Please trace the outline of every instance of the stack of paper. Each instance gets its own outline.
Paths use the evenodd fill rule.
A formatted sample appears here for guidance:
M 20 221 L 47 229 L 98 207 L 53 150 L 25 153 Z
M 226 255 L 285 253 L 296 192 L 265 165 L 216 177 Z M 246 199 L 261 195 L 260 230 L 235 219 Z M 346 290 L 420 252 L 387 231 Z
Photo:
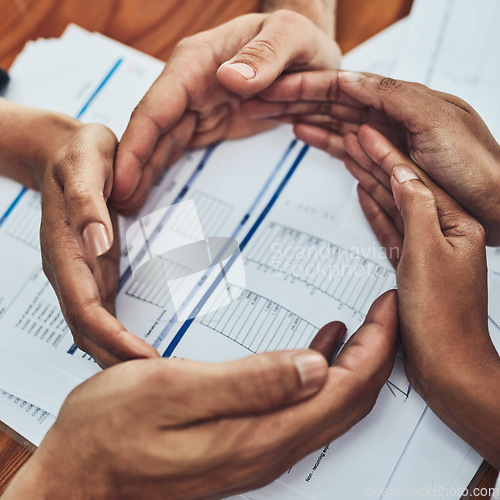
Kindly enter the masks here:
M 337 161 L 294 140 L 289 128 L 279 128 L 269 133 L 189 153 L 166 173 L 139 214 L 133 219 L 122 220 L 122 275 L 117 301 L 118 316 L 128 329 L 156 347 L 160 353 L 210 361 L 222 361 L 269 350 L 306 346 L 320 325 L 336 319 L 344 321 L 352 334 L 362 321 L 373 299 L 395 285 L 395 275 L 367 226 L 353 194 L 354 182 Z M 0 183 L 0 249 L 3 264 L 0 274 L 0 384 L 5 390 L 0 407 L 0 419 L 37 445 L 49 429 L 68 391 L 99 370 L 93 360 L 75 347 L 52 290 L 41 270 L 37 224 L 40 219 L 39 195 L 5 180 Z M 459 498 L 482 461 L 480 457 L 435 417 L 409 386 L 399 357 L 372 413 L 338 441 L 304 459 L 271 486 L 243 496 L 247 498 L 331 498 L 333 491 L 338 498 L 382 497 L 385 488 L 408 490 L 431 487 L 436 497 Z M 12 81 L 6 97 L 20 103 L 65 112 L 85 122 L 103 122 L 121 137 L 132 110 L 162 70 L 162 63 L 107 38 L 70 26 L 60 39 L 29 43 L 10 71 Z M 450 68 L 439 66 L 450 61 L 455 41 L 461 39 L 460 20 L 478 5 L 473 1 L 446 2 L 448 11 L 429 0 L 419 0 L 410 16 L 345 56 L 344 67 L 406 78 L 408 61 L 418 60 L 411 52 L 424 32 L 432 57 L 419 63 L 421 82 L 428 73 L 449 75 Z M 132 271 L 144 263 L 142 248 L 145 242 L 136 234 L 134 223 L 139 220 L 153 236 L 159 227 L 177 232 L 192 241 L 217 237 L 239 242 L 241 256 L 230 257 L 244 266 L 244 275 L 231 277 L 232 300 L 224 301 L 216 282 L 210 295 L 203 288 L 179 295 L 178 282 L 170 278 L 163 283 L 137 279 Z M 185 210 L 186 217 L 198 219 L 188 233 L 151 214 L 161 213 L 174 203 Z M 469 101 L 474 105 L 474 96 L 485 100 L 490 74 L 472 83 L 482 90 L 471 91 Z M 455 81 L 469 82 L 462 65 L 455 65 Z M 486 11 L 473 17 L 477 27 L 492 20 Z M 436 23 L 435 44 L 427 31 L 427 15 Z M 488 47 L 479 41 L 470 52 L 482 54 Z M 500 294 L 500 279 L 493 283 L 493 293 Z M 492 336 L 498 338 L 500 333 L 491 321 Z M 191 311 L 203 311 L 191 321 Z

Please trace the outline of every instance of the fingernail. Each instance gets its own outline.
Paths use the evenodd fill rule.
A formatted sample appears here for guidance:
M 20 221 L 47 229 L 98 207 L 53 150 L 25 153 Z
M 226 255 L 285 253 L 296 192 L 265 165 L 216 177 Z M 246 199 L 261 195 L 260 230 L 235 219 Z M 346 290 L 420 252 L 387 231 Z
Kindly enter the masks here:
M 232 69 L 242 75 L 246 80 L 250 80 L 254 78 L 256 74 L 255 70 L 250 66 L 246 64 L 242 63 L 225 63 L 224 65 Z
M 88 253 L 95 257 L 99 256 L 107 252 L 110 247 L 110 243 L 105 226 L 101 223 L 97 222 L 92 222 L 83 231 L 82 236 L 83 242 Z
M 403 183 L 410 180 L 419 180 L 419 178 L 415 172 L 409 167 L 403 165 L 397 166 L 393 169 L 393 174 L 398 183 L 402 184 Z
M 358 72 L 342 71 L 341 70 L 338 74 L 338 79 L 344 82 L 351 83 L 356 82 L 360 80 L 362 74 Z
M 316 388 L 324 381 L 327 369 L 327 363 L 324 357 L 319 354 L 309 353 L 307 354 L 300 354 L 294 357 L 294 361 L 300 376 L 302 386 L 305 390 Z

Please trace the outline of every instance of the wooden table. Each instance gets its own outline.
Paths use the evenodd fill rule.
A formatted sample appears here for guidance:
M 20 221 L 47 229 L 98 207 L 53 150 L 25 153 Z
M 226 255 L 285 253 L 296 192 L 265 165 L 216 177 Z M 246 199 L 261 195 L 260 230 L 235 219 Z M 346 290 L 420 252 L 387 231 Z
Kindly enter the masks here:
M 112 1 L 94 0 L 0 0 L 0 34 L 0 67 L 8 68 L 27 41 L 41 37 L 58 37 L 69 22 L 73 22 L 91 31 L 97 31 L 123 42 L 160 59 L 167 60 L 177 41 L 186 36 L 213 27 L 238 15 L 258 10 L 258 0 L 158 0 L 116 0 Z M 408 14 L 413 0 L 338 0 L 337 37 L 342 50 L 346 52 L 389 25 Z M 29 458 L 32 453 L 0 431 L 0 495 L 16 472 Z M 479 485 L 489 487 L 494 484 L 496 472 L 489 468 Z M 203 11 L 203 16 L 198 15 Z

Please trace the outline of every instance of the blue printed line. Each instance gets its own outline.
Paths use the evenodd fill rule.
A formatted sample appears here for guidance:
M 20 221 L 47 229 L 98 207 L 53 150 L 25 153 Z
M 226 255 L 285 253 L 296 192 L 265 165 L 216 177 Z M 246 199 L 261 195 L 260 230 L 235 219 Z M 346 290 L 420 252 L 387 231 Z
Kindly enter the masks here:
M 118 59 L 114 65 L 92 94 L 76 116 L 77 119 L 80 119 L 81 117 L 87 110 L 90 105 L 99 93 L 107 83 L 116 71 L 123 61 L 123 59 Z
M 24 185 L 16 197 L 3 215 L 0 219 L 0 226 L 4 223 L 16 206 L 24 195 L 28 190 Z
M 239 232 L 251 216 L 254 211 L 264 196 L 269 187 L 281 169 L 284 163 L 293 149 L 294 149 L 297 144 L 297 140 L 293 139 L 282 157 L 275 168 L 270 176 L 267 180 L 254 201 L 252 205 L 242 219 L 239 226 L 235 230 L 231 236 L 231 238 L 235 239 Z
M 270 186 L 282 168 L 286 160 L 297 144 L 297 140 L 293 139 L 283 155 L 257 195 L 255 199 L 238 225 L 230 236 L 229 241 L 236 239 L 239 233 L 248 221 Z M 161 332 L 152 345 L 157 350 L 168 334 L 176 322 L 177 314 L 175 314 Z M 182 313 L 194 297 L 198 290 L 196 285 L 180 307 L 178 313 Z M 224 255 L 227 248 L 227 244 L 221 250 L 213 262 L 218 262 L 219 258 Z M 198 284 L 198 285 L 207 278 L 206 272 Z
M 100 83 L 92 94 L 77 114 L 75 119 L 80 119 L 87 110 L 96 97 L 102 90 L 116 71 L 123 61 L 120 57 L 115 63 L 108 73 Z M 68 354 L 73 355 L 78 349 L 77 345 L 74 343 L 67 352 Z
M 83 115 L 97 95 L 102 89 L 106 84 L 115 72 L 123 60 L 119 58 L 112 68 L 105 77 L 76 116 L 77 120 Z M 17 196 L 7 210 L 0 219 L 0 226 L 2 225 L 11 213 L 22 198 L 28 191 L 27 187 L 23 187 Z
M 221 143 L 215 143 L 207 148 L 197 167 L 175 199 L 172 204 L 179 203 L 183 199 L 198 176 L 205 166 L 215 149 Z M 154 230 L 149 239 L 149 243 L 153 242 L 155 238 L 159 235 L 165 223 L 171 215 L 170 209 Z M 120 278 L 117 289 L 117 293 L 120 292 L 123 287 L 132 275 L 132 268 L 130 264 Z M 133 263 L 142 261 L 141 260 L 147 252 L 147 244 L 135 258 Z
M 281 194 L 283 190 L 301 162 L 310 147 L 306 145 L 303 146 L 291 168 L 287 173 L 271 199 L 258 218 L 240 245 L 241 251 L 243 251 L 246 246 L 261 224 Z
M 68 354 L 72 355 L 76 352 L 78 348 L 76 344 L 74 342 L 73 344 L 67 352 Z
M 306 145 L 303 146 L 293 164 L 285 176 L 270 200 L 259 216 L 257 220 L 247 234 L 240 246 L 241 252 L 249 242 L 272 208 L 276 202 L 301 162 L 310 147 Z M 197 312 L 201 310 L 203 306 L 222 280 L 223 273 L 220 273 L 216 280 L 202 298 L 191 314 L 190 319 L 186 320 L 164 352 L 162 357 L 170 357 L 177 346 L 193 322 Z M 226 274 L 237 257 L 235 254 L 224 267 Z

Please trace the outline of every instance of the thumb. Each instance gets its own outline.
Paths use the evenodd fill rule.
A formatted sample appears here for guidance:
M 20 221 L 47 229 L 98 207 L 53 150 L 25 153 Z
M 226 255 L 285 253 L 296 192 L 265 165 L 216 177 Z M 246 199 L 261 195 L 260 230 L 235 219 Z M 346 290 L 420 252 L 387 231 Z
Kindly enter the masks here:
M 113 229 L 109 212 L 106 202 L 111 190 L 113 179 L 113 161 L 117 143 L 113 133 L 104 127 L 96 125 L 91 125 L 82 130 L 82 137 L 77 140 L 73 149 L 67 154 L 63 156 L 56 168 L 56 174 L 64 195 L 64 207 L 67 218 L 76 236 L 80 238 L 88 254 L 92 257 L 97 257 L 109 251 L 113 243 Z
M 328 365 L 324 356 L 312 350 L 302 350 L 259 354 L 245 359 L 232 362 L 216 364 L 208 364 L 174 359 L 168 363 L 168 377 L 186 382 L 177 389 L 184 394 L 188 386 L 190 395 L 189 402 L 197 401 L 197 411 L 195 415 L 189 412 L 191 420 L 198 420 L 220 416 L 245 415 L 265 412 L 280 408 L 312 395 L 320 389 L 325 381 L 328 371 Z M 172 383 L 169 397 L 176 399 L 176 385 Z
M 340 59 L 340 52 L 336 44 L 324 33 L 305 17 L 291 11 L 281 10 L 270 15 L 264 22 L 260 31 L 255 37 L 239 50 L 235 56 L 221 65 L 218 70 L 217 75 L 220 84 L 230 91 L 242 95 L 248 96 L 262 91 L 275 81 L 277 77 L 287 69 L 298 66 L 302 69 L 309 69 L 332 68 L 338 66 Z
M 404 237 L 410 246 L 414 242 L 422 241 L 423 235 L 432 235 L 431 241 L 443 237 L 440 225 L 437 206 L 435 197 L 431 190 L 425 185 L 412 168 L 406 165 L 397 165 L 393 170 L 391 177 L 391 184 L 395 201 L 404 222 Z

